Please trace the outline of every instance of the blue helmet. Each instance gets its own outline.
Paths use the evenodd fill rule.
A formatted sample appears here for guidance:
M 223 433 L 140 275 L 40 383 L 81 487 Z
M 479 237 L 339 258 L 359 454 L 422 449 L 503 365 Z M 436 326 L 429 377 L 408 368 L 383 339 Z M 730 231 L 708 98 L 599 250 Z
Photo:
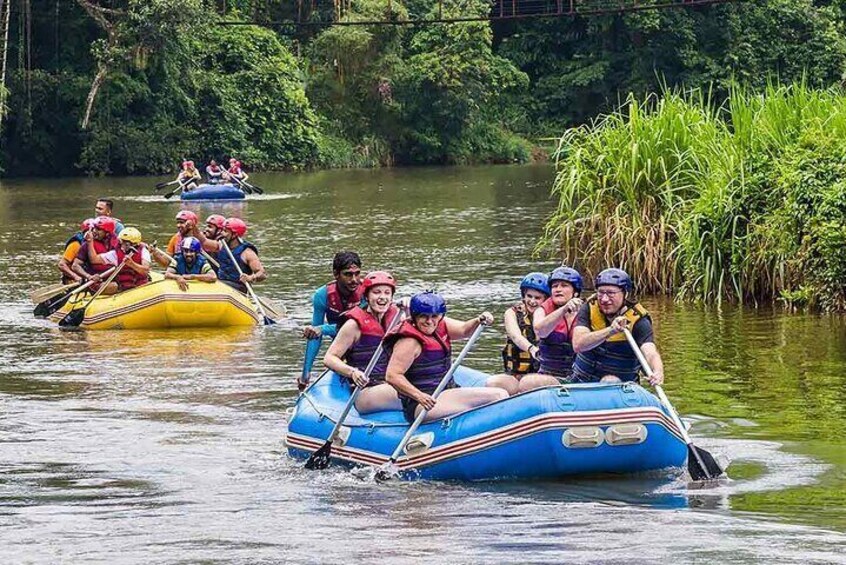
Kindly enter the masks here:
M 611 285 L 619 287 L 625 292 L 628 292 L 632 290 L 633 286 L 632 280 L 626 272 L 621 269 L 615 268 L 609 268 L 600 272 L 595 279 L 595 287 L 597 288 L 602 285 Z
M 447 310 L 446 304 L 442 296 L 432 291 L 424 291 L 413 296 L 410 302 L 410 311 L 412 316 L 423 314 L 433 315 L 446 314 Z
M 583 280 L 579 272 L 572 268 L 562 266 L 553 270 L 549 277 L 548 282 L 551 288 L 554 281 L 562 281 L 571 284 L 576 292 L 579 293 L 583 290 Z
M 199 240 L 193 237 L 187 237 L 183 239 L 181 247 L 184 250 L 188 250 L 196 253 L 200 253 L 202 246 Z
M 528 289 L 536 290 L 548 296 L 549 296 L 550 292 L 547 275 L 539 272 L 533 272 L 526 275 L 522 280 L 520 284 L 520 290 L 522 294 Z

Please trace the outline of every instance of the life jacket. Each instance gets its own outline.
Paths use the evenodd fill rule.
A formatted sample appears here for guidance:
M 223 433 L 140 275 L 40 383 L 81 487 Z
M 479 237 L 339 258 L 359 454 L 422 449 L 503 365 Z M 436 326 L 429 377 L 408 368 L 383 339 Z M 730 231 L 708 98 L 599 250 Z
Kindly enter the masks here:
M 67 240 L 64 245 L 66 249 L 67 246 L 74 242 L 80 243 L 80 247 L 85 242 L 84 235 L 81 231 L 75 233 L 69 238 Z
M 218 278 L 223 281 L 228 281 L 237 282 L 240 277 L 238 270 L 226 250 L 221 248 L 217 253 L 216 258 L 219 264 L 218 274 Z M 251 249 L 257 254 L 258 252 L 256 246 L 246 240 L 242 240 L 236 248 L 230 251 L 236 260 L 241 270 L 245 274 L 252 274 L 252 270 L 241 258 L 241 254 L 247 249 Z M 221 245 L 227 245 L 226 241 L 221 241 Z
M 176 264 L 176 272 L 180 275 L 197 275 L 202 274 L 203 267 L 206 263 L 205 258 L 198 254 L 195 259 L 194 263 L 189 267 L 183 254 L 179 254 L 174 257 Z
M 361 371 L 365 370 L 385 334 L 386 328 L 400 312 L 396 306 L 391 305 L 383 317 L 381 323 L 372 313 L 357 306 L 342 314 L 340 322 L 342 324 L 347 320 L 353 320 L 358 325 L 361 335 L 360 339 L 347 350 L 344 362 Z M 384 382 L 388 360 L 387 353 L 384 348 L 369 377 L 371 385 Z
M 181 232 L 177 231 L 174 237 L 176 238 L 173 252 L 174 256 L 179 256 L 182 252 L 182 245 L 184 238 Z
M 124 266 L 116 276 L 115 279 L 120 290 L 126 290 L 140 286 L 149 282 L 149 276 L 144 273 L 140 273 L 136 272 L 127 266 Z M 135 263 L 141 264 L 143 255 L 142 251 L 145 247 L 143 243 L 137 246 L 135 252 L 130 256 Z M 117 248 L 116 253 L 119 265 L 125 259 L 126 255 L 122 248 Z
M 222 172 L 222 168 L 218 165 L 209 165 L 207 168 L 207 172 L 215 174 L 218 174 Z
M 390 349 L 399 339 L 409 337 L 418 341 L 422 347 L 422 351 L 407 370 L 405 376 L 409 382 L 426 394 L 431 394 L 438 386 L 440 382 L 451 366 L 451 345 L 445 321 L 441 320 L 433 335 L 426 335 L 416 328 L 410 320 L 405 320 L 396 331 L 391 332 L 385 339 L 385 346 Z
M 539 340 L 540 372 L 546 374 L 561 378 L 567 378 L 571 375 L 574 358 L 574 352 L 572 344 L 572 330 L 575 323 L 575 319 L 569 324 L 564 316 L 548 336 Z M 559 308 L 550 297 L 540 306 L 547 315 Z
M 539 371 L 539 363 L 531 355 L 528 351 L 523 351 L 509 338 L 507 338 L 506 344 L 502 351 L 502 355 L 505 371 L 510 374 L 515 375 L 523 375 Z M 533 344 L 537 344 L 537 339 L 532 322 L 532 317 L 526 308 L 524 303 L 521 302 L 511 307 L 511 310 L 515 312 L 518 326 L 522 335 Z
M 583 382 L 598 382 L 604 375 L 615 375 L 623 381 L 637 381 L 640 364 L 622 332 L 609 337 L 605 342 L 590 350 L 577 355 L 573 368 L 573 375 L 576 380 Z M 609 322 L 600 310 L 596 298 L 592 297 L 588 302 L 590 309 L 590 330 L 595 331 L 603 329 L 609 326 Z M 640 319 L 649 317 L 648 312 L 639 303 L 626 303 L 627 309 L 623 315 L 628 319 L 631 329 Z
M 228 169 L 228 173 L 237 176 L 241 176 L 242 172 L 241 168 L 236 166 L 233 166 Z
M 104 254 L 116 248 L 109 243 L 108 243 L 97 240 L 92 240 L 92 242 L 84 242 L 81 246 L 78 252 L 77 257 L 81 259 L 84 265 L 84 269 L 91 274 L 96 274 L 104 272 L 111 268 L 113 266 L 106 264 L 93 264 L 88 261 L 88 245 L 93 242 L 94 248 L 94 252 L 99 255 Z
M 327 302 L 326 321 L 330 324 L 338 324 L 342 313 L 346 311 L 361 305 L 364 290 L 363 285 L 359 285 L 351 296 L 346 300 L 342 297 L 338 288 L 337 281 L 333 281 L 326 284 L 327 296 Z

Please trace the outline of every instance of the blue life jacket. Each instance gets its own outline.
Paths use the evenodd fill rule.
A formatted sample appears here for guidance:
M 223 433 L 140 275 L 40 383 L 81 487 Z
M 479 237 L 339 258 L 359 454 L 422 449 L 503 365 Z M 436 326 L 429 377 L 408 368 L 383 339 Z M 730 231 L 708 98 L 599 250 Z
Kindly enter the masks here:
M 197 275 L 202 274 L 202 270 L 206 262 L 205 258 L 198 254 L 195 259 L 194 263 L 189 267 L 183 254 L 177 254 L 174 258 L 176 262 L 176 270 L 178 275 Z
M 237 282 L 240 277 L 238 270 L 232 261 L 228 252 L 224 249 L 220 249 L 217 254 L 216 258 L 220 266 L 218 270 L 218 278 L 223 281 L 228 281 Z M 231 250 L 232 256 L 234 256 L 244 274 L 252 274 L 252 271 L 246 263 L 242 261 L 241 254 L 248 248 L 257 253 L 257 248 L 250 242 L 243 240 L 235 249 Z M 226 245 L 226 242 L 221 242 L 222 245 Z

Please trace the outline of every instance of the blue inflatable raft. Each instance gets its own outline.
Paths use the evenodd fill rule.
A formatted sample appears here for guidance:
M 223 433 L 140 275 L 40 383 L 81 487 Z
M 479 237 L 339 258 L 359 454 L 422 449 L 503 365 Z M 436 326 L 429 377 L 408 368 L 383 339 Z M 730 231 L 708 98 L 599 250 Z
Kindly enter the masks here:
M 582 384 L 548 387 L 532 391 L 446 418 L 421 425 L 396 464 L 405 477 L 442 480 L 481 480 L 499 478 L 544 478 L 611 473 L 635 473 L 684 466 L 687 455 L 686 446 L 678 429 L 657 398 L 637 384 Z M 291 457 L 305 459 L 324 444 L 351 394 L 351 389 L 334 373 L 326 372 L 299 397 L 288 427 L 286 443 Z M 332 459 L 356 465 L 377 466 L 385 464 L 409 427 L 400 412 L 383 412 L 361 416 L 353 408 L 332 447 Z M 460 366 L 455 375 L 456 382 L 464 386 L 483 384 L 486 374 Z
M 184 192 L 180 195 L 181 200 L 228 200 L 245 199 L 245 193 L 237 187 L 231 184 L 201 184 L 195 189 L 190 191 Z

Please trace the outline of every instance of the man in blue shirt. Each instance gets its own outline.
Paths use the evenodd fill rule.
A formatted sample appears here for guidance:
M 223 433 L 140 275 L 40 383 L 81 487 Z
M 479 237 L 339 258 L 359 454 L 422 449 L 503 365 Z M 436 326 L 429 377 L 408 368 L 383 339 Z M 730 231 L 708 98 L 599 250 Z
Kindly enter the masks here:
M 333 272 L 334 280 L 317 289 L 313 296 L 313 313 L 311 325 L 304 326 L 302 336 L 308 339 L 302 373 L 298 385 L 301 390 L 307 385 L 312 367 L 319 352 L 323 335 L 333 339 L 337 332 L 337 324 L 341 313 L 364 303 L 361 284 L 361 259 L 355 251 L 340 251 L 333 258 Z

